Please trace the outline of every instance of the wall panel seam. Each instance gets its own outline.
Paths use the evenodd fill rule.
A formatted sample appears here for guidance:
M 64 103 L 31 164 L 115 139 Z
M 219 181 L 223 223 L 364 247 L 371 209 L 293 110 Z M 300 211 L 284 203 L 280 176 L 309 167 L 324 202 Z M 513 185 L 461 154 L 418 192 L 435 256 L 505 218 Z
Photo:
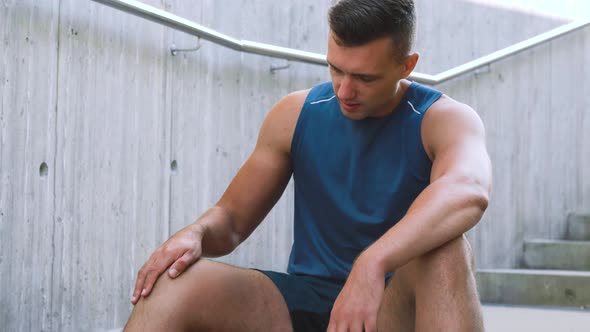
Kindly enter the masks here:
M 55 101 L 54 112 L 55 112 L 54 129 L 53 173 L 52 204 L 53 215 L 52 222 L 51 247 L 52 252 L 51 257 L 51 265 L 49 295 L 49 310 L 50 316 L 48 321 L 49 323 L 49 330 L 53 331 L 53 299 L 55 284 L 54 286 L 56 250 L 55 249 L 56 224 L 58 217 L 56 218 L 57 209 L 56 206 L 56 194 L 58 154 L 58 130 L 59 124 L 58 120 L 59 108 L 60 67 L 61 49 L 61 16 L 62 0 L 58 0 L 56 36 L 56 46 L 55 93 Z

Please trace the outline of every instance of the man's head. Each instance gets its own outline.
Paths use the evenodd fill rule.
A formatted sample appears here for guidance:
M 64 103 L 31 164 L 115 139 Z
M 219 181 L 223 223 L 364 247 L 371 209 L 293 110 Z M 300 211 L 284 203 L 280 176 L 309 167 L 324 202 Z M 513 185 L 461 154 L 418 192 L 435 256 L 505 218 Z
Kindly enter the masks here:
M 383 37 L 389 37 L 392 41 L 394 56 L 401 62 L 409 53 L 413 46 L 415 31 L 415 9 L 413 0 L 341 0 L 329 9 L 329 23 L 330 29 L 337 37 L 342 46 L 351 47 L 361 46 Z
M 418 60 L 418 54 L 410 54 L 414 37 L 415 25 L 415 13 L 413 0 L 341 0 L 330 9 L 329 14 L 330 34 L 329 38 L 327 60 L 329 64 L 333 85 L 344 115 L 353 119 L 382 116 L 390 113 L 400 97 L 398 88 L 400 80 L 407 77 L 413 70 Z

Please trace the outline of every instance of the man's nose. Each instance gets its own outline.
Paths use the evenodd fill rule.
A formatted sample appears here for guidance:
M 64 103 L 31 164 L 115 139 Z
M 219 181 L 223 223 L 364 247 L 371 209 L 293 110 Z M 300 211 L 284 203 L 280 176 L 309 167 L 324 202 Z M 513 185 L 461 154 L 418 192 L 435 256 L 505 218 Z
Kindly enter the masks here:
M 352 80 L 351 80 L 350 76 L 344 76 L 340 82 L 340 84 L 337 92 L 337 96 L 340 100 L 344 100 L 345 101 L 354 99 L 355 95 L 353 84 Z

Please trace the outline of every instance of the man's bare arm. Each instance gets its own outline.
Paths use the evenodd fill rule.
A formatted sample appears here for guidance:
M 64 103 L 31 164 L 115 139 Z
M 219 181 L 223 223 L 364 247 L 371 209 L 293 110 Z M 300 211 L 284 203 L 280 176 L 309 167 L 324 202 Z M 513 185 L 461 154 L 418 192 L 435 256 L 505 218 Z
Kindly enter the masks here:
M 205 256 L 217 256 L 227 254 L 234 250 L 237 245 L 242 242 L 250 235 L 280 198 L 292 174 L 292 168 L 290 158 L 290 147 L 296 122 L 307 92 L 296 92 L 286 97 L 277 104 L 267 116 L 260 131 L 258 141 L 253 153 L 234 178 L 223 195 L 214 208 L 222 210 L 225 218 L 215 219 L 204 219 L 197 221 L 196 225 L 202 228 L 205 233 L 203 241 L 203 252 Z
M 491 188 L 491 163 L 486 149 L 484 128 L 480 119 L 472 109 L 447 97 L 443 97 L 426 113 L 422 127 L 422 136 L 426 151 L 433 162 L 430 185 L 420 194 L 410 207 L 406 215 L 382 237 L 365 251 L 364 255 L 376 264 L 376 268 L 382 273 L 393 271 L 411 260 L 456 238 L 471 228 L 479 221 L 487 207 Z
M 158 277 L 167 270 L 170 277 L 175 278 L 202 256 L 221 256 L 231 252 L 253 232 L 281 196 L 288 182 L 292 172 L 290 157 L 290 148 L 295 125 L 308 91 L 302 91 L 288 95 L 275 105 L 266 118 L 261 128 L 256 146 L 252 154 L 234 178 L 217 204 L 200 217 L 196 222 L 180 230 L 155 251 L 139 271 L 131 303 L 136 304 L 142 296 L 149 295 Z
M 491 171 L 490 162 L 486 151 L 483 126 L 477 114 L 467 106 L 444 97 L 430 108 L 422 122 L 422 137 L 426 152 L 433 161 L 430 184 L 415 200 L 404 217 L 359 256 L 355 262 L 346 282 L 334 305 L 328 331 L 336 331 L 343 326 L 348 326 L 360 331 L 376 331 L 378 313 L 384 291 L 384 277 L 386 273 L 397 269 L 414 259 L 460 236 L 478 222 L 487 206 L 491 182 Z

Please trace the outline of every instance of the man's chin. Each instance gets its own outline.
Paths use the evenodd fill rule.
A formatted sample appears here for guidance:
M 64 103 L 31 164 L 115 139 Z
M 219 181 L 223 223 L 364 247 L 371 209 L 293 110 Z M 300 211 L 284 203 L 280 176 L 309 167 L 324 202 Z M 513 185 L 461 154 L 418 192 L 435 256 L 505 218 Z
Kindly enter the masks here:
M 366 118 L 366 113 L 359 109 L 353 110 L 355 111 L 350 111 L 345 108 L 341 106 L 340 109 L 342 114 L 347 118 L 353 120 L 361 120 L 365 118 Z

